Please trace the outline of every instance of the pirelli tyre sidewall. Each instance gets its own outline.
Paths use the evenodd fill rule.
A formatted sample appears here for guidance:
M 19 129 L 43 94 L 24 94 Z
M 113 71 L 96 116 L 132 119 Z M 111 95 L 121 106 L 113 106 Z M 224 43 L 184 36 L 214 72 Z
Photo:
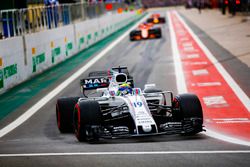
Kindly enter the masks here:
M 97 101 L 91 100 L 82 100 L 76 104 L 74 112 L 74 119 L 73 117 L 74 124 L 74 128 L 76 137 L 80 142 L 85 141 L 94 141 L 98 140 L 98 128 L 100 128 L 102 124 L 102 115 L 99 103 Z M 93 127 L 98 127 L 94 129 Z
M 58 128 L 61 133 L 66 133 L 73 132 L 73 113 L 75 105 L 77 102 L 79 98 L 80 97 L 62 97 L 57 100 L 56 107 L 56 112 L 57 124 Z
M 185 131 L 185 128 L 184 128 L 185 134 L 189 135 L 195 134 L 202 131 L 203 119 L 203 113 L 201 104 L 199 98 L 194 94 L 190 94 L 186 93 L 188 94 L 181 94 L 176 96 L 173 101 L 173 115 L 174 119 L 178 121 L 182 121 L 184 127 L 188 125 L 190 124 L 190 126 L 194 129 L 191 131 Z

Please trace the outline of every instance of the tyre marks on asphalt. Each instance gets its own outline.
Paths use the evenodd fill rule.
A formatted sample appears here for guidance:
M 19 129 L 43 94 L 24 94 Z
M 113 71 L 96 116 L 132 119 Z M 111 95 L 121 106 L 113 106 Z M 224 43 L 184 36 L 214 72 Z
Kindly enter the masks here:
M 176 12 L 171 12 L 168 16 L 170 20 L 170 28 L 172 28 L 172 36 L 175 40 L 171 39 L 176 43 L 177 55 L 179 58 L 183 72 L 184 80 L 185 84 L 184 85 L 188 92 L 192 92 L 197 94 L 201 100 L 204 112 L 205 122 L 205 126 L 210 130 L 221 133 L 224 135 L 233 137 L 248 142 L 250 141 L 250 117 L 249 108 L 250 100 L 225 70 L 208 50 L 199 40 Z

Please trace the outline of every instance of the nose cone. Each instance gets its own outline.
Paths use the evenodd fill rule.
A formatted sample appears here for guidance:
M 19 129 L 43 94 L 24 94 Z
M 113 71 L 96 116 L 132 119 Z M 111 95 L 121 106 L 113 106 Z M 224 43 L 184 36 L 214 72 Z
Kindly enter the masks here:
M 153 22 L 155 23 L 159 23 L 159 19 L 158 18 L 154 18 Z
M 151 125 L 143 125 L 142 128 L 144 132 L 148 133 L 152 131 L 152 129 Z

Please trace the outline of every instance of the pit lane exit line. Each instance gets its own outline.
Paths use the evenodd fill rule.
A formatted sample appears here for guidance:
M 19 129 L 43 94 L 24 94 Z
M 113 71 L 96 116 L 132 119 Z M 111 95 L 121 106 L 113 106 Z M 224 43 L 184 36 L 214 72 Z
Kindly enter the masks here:
M 141 21 L 149 16 L 149 14 L 148 14 L 142 18 L 132 27 L 128 30 L 121 36 L 113 42 L 108 46 L 92 59 L 83 66 L 75 73 L 62 83 L 59 85 L 45 96 L 35 104 L 31 107 L 19 117 L 8 125 L 1 129 L 0 132 L 0 138 L 4 136 L 19 126 L 27 120 L 33 115 L 37 112 L 47 103 L 63 90 L 68 86 L 75 80 L 83 73 L 89 68 L 93 65 L 103 57 L 113 48 L 125 38 L 129 35 L 129 32 L 136 28 L 140 23 Z
M 63 153 L 35 153 L 17 154 L 0 154 L 0 157 L 28 157 L 55 156 L 90 156 L 95 155 L 93 156 L 102 155 L 160 155 L 179 154 L 250 154 L 250 150 L 215 150 L 213 151 L 149 151 L 131 152 L 81 152 Z

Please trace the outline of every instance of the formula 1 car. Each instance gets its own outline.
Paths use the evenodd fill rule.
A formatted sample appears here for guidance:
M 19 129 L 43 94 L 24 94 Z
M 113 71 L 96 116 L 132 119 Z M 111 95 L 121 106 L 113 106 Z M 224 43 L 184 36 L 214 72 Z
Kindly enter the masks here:
M 137 29 L 130 32 L 130 40 L 133 41 L 145 39 L 152 39 L 161 38 L 162 36 L 161 28 L 159 27 L 153 27 L 155 26 L 151 23 L 143 23 L 139 25 Z
M 85 141 L 89 142 L 96 141 L 100 138 L 116 138 L 140 136 L 160 135 L 167 134 L 178 134 L 193 135 L 202 131 L 203 131 L 203 114 L 200 102 L 197 96 L 193 94 L 181 94 L 174 97 L 172 92 L 158 90 L 154 84 L 146 84 L 143 91 L 139 88 L 131 88 L 127 82 L 127 75 L 113 70 L 109 77 L 109 83 L 107 87 L 103 88 L 93 88 L 98 92 L 102 92 L 101 96 L 89 97 L 62 97 L 57 100 L 56 109 L 56 113 L 58 129 L 63 133 L 68 132 L 74 132 L 76 137 L 80 141 Z
M 160 14 L 152 14 L 150 18 L 147 19 L 148 24 L 149 23 L 160 24 L 162 23 L 163 24 L 166 22 L 164 17 L 161 17 Z

